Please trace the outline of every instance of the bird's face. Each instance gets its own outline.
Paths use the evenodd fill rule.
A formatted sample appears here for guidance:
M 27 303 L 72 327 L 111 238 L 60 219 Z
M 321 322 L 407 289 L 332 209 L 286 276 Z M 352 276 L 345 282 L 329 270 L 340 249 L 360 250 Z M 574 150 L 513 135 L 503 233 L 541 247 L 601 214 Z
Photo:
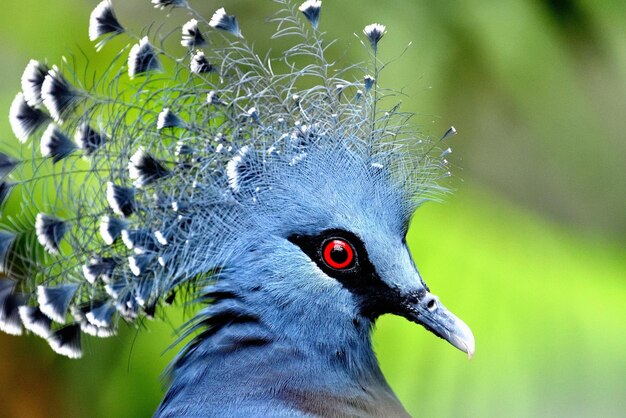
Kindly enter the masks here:
M 372 320 L 383 314 L 389 313 L 401 316 L 422 326 L 472 357 L 475 347 L 473 334 L 467 325 L 448 310 L 429 289 L 420 276 L 415 266 L 403 235 L 392 234 L 388 231 L 381 235 L 379 227 L 375 233 L 357 232 L 342 228 L 331 228 L 313 235 L 296 234 L 289 237 L 290 241 L 298 246 L 317 266 L 324 274 L 349 291 L 354 299 L 360 315 Z
M 257 248 L 249 254 L 252 260 L 246 264 L 248 269 L 253 265 L 259 267 L 255 277 L 262 277 L 264 288 L 269 289 L 277 304 L 283 307 L 292 301 L 288 318 L 301 318 L 308 323 L 327 323 L 329 315 L 342 316 L 347 321 L 358 316 L 371 321 L 386 313 L 399 315 L 419 324 L 472 357 L 474 350 L 474 338 L 468 326 L 444 307 L 422 280 L 409 251 L 405 238 L 413 208 L 404 190 L 391 180 L 391 175 L 365 157 L 345 148 L 337 147 L 324 152 L 310 153 L 295 166 L 289 166 L 275 177 L 266 197 L 250 207 L 251 221 L 247 230 L 252 235 L 244 239 Z

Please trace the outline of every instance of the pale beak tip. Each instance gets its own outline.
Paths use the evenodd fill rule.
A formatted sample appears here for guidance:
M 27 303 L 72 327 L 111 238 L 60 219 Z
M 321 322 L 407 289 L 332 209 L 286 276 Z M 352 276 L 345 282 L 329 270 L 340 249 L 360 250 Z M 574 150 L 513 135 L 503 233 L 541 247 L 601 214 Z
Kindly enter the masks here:
M 475 351 L 475 339 L 473 334 L 471 330 L 464 322 L 457 318 L 456 325 L 455 329 L 450 342 L 456 347 L 461 350 L 465 352 L 470 360 L 474 357 Z

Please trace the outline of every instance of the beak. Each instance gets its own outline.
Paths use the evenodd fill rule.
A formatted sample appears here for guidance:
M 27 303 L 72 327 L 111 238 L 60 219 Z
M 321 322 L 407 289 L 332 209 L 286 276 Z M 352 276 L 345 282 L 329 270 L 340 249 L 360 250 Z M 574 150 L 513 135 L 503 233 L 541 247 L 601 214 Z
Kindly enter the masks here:
M 428 292 L 424 292 L 418 297 L 413 296 L 406 298 L 402 315 L 409 320 L 424 326 L 425 328 L 467 354 L 470 359 L 473 357 L 475 350 L 475 340 L 473 334 L 468 326 L 461 320 L 444 307 L 436 296 Z

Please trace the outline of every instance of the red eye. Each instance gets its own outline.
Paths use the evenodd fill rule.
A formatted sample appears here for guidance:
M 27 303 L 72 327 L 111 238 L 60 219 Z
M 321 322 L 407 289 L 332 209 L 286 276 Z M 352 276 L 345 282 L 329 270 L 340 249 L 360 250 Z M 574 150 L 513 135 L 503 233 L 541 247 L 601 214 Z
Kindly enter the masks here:
M 328 266 L 334 269 L 340 270 L 352 267 L 354 260 L 354 251 L 351 245 L 346 241 L 339 239 L 332 239 L 325 242 L 323 246 L 323 260 Z

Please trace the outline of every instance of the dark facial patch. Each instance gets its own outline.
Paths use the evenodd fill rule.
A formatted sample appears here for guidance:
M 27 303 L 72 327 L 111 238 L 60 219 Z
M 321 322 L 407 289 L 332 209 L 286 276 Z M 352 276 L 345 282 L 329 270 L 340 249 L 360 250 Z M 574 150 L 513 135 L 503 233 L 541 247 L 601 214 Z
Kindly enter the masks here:
M 303 252 L 311 258 L 326 275 L 335 279 L 356 296 L 359 304 L 360 314 L 372 320 L 385 313 L 400 313 L 404 298 L 400 294 L 399 290 L 391 288 L 381 279 L 373 265 L 370 261 L 364 243 L 354 234 L 348 231 L 337 229 L 329 229 L 318 235 L 292 235 L 287 239 L 301 248 Z M 331 240 L 341 240 L 349 244 L 354 251 L 353 259 L 347 268 L 338 269 L 331 267 L 324 257 L 324 251 Z

